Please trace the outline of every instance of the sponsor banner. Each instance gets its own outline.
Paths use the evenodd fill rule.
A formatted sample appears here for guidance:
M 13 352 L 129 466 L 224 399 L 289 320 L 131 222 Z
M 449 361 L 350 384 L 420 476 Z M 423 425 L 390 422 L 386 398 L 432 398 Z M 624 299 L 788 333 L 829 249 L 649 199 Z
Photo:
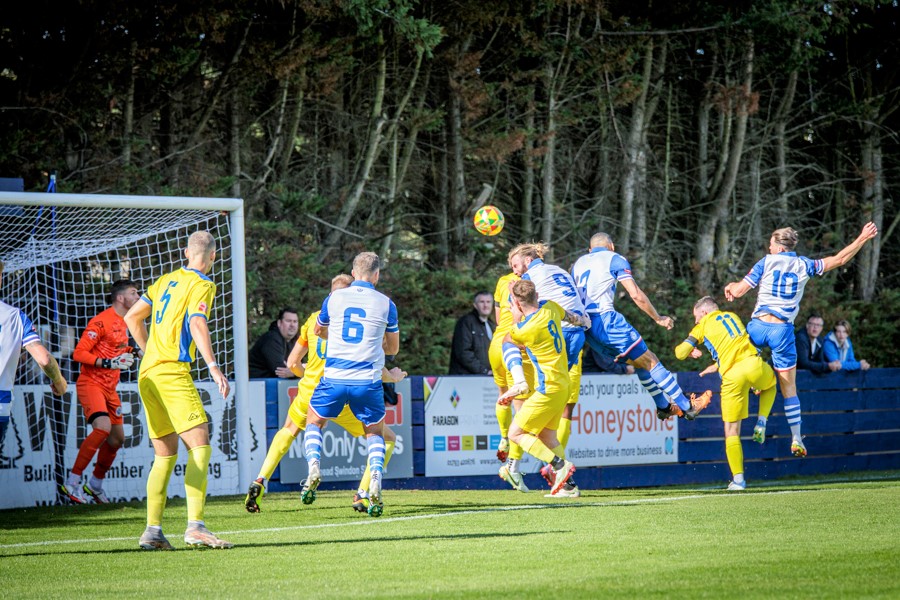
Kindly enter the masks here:
M 323 431 L 321 470 L 324 481 L 359 481 L 367 465 L 367 445 L 364 437 L 355 438 L 337 424 L 329 423 Z M 396 435 L 396 444 L 390 461 L 385 471 L 385 479 L 413 477 L 411 405 L 411 386 L 409 378 L 394 385 L 398 396 L 397 406 L 386 405 L 385 423 Z M 308 468 L 303 447 L 303 436 L 299 435 L 280 463 L 280 481 L 285 484 L 298 483 L 307 477 Z M 297 393 L 297 381 L 278 381 L 279 424 L 285 423 L 290 405 Z
M 13 393 L 12 414 L 0 446 L 0 509 L 59 503 L 62 499 L 59 489 L 73 465 L 81 443 L 90 432 L 76 395 L 76 387 L 73 383 L 62 398 L 53 397 L 48 386 L 28 385 L 17 386 Z M 265 457 L 265 407 L 263 402 L 248 402 L 251 447 L 246 449 L 238 449 L 236 409 L 233 390 L 227 399 L 222 398 L 213 382 L 196 383 L 209 420 L 211 455 L 207 493 L 213 496 L 244 493 L 239 487 L 238 452 L 250 452 L 252 473 L 257 471 Z M 106 477 L 103 489 L 112 501 L 137 501 L 146 498 L 146 480 L 155 456 L 147 431 L 136 383 L 120 383 L 117 389 L 121 400 L 125 441 Z M 169 497 L 183 497 L 187 454 L 183 444 L 179 444 L 179 457 L 168 488 Z M 264 398 L 265 382 L 249 382 L 250 398 Z M 92 475 L 95 458 L 84 471 L 85 481 Z
M 676 418 L 664 422 L 657 419 L 655 404 L 634 375 L 584 375 L 581 380 L 580 397 L 572 415 L 572 430 L 566 454 L 578 467 L 678 462 L 678 426 Z M 495 454 L 501 439 L 494 409 L 498 393 L 491 377 L 430 377 L 424 379 L 426 452 L 426 476 L 471 475 L 496 475 L 500 466 Z M 526 454 L 521 465 L 523 472 L 537 472 L 541 466 L 537 460 Z

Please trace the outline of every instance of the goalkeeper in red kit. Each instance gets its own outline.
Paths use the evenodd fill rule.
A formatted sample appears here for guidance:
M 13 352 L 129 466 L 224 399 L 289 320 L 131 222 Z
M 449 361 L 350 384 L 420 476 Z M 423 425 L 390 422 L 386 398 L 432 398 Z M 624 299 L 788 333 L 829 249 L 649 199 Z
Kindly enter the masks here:
M 77 396 L 92 431 L 81 444 L 75 463 L 64 484 L 60 486 L 61 492 L 73 503 L 82 504 L 87 502 L 85 494 L 101 505 L 110 502 L 103 490 L 103 482 L 124 440 L 124 434 L 121 403 L 116 390 L 120 377 L 120 371 L 131 367 L 134 363 L 133 347 L 129 346 L 128 331 L 123 316 L 140 297 L 135 282 L 128 280 L 119 280 L 113 283 L 110 293 L 111 306 L 90 320 L 73 353 L 73 360 L 82 364 L 81 371 L 76 383 Z M 97 458 L 92 478 L 82 483 L 82 474 L 96 454 Z

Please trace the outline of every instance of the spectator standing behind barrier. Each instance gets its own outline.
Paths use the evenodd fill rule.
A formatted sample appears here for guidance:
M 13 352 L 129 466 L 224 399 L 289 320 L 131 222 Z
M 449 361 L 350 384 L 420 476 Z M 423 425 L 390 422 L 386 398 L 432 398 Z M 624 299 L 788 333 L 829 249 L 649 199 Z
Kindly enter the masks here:
M 840 369 L 846 371 L 867 370 L 871 367 L 866 360 L 856 360 L 850 339 L 851 329 L 850 324 L 845 320 L 839 320 L 835 325 L 833 331 L 828 334 L 823 344 L 823 352 L 826 360 L 830 362 L 836 361 L 840 362 Z
M 816 313 L 811 313 L 807 320 L 806 327 L 795 334 L 798 363 L 798 368 L 812 371 L 813 373 L 822 374 L 840 370 L 841 366 L 840 361 L 827 361 L 823 355 L 823 342 L 820 338 L 824 324 L 823 318 Z
M 249 353 L 249 378 L 296 378 L 293 372 L 288 369 L 286 361 L 297 339 L 299 330 L 299 314 L 294 308 L 283 308 L 278 315 L 278 319 L 271 324 L 269 330 L 256 341 Z
M 489 349 L 493 331 L 495 327 L 488 317 L 493 311 L 493 297 L 489 291 L 480 291 L 474 295 L 473 310 L 463 316 L 457 321 L 453 336 L 449 371 L 451 375 L 467 374 L 490 375 L 492 372 L 489 359 Z

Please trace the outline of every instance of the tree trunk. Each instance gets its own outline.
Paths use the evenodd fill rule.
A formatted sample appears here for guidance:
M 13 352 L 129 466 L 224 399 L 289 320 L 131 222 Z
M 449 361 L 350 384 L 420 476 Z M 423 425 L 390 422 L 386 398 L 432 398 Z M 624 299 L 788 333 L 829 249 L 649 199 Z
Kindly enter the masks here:
M 879 229 L 883 228 L 884 206 L 882 150 L 880 127 L 876 119 L 871 119 L 866 128 L 862 156 L 863 183 L 862 198 L 863 222 L 872 220 Z M 874 298 L 878 272 L 882 236 L 875 236 L 860 252 L 857 258 L 857 269 L 858 297 L 867 302 Z
M 795 67 L 791 72 L 776 115 L 775 133 L 776 151 L 776 169 L 778 185 L 778 196 L 776 208 L 780 222 L 788 222 L 788 196 L 787 192 L 789 176 L 787 166 L 787 149 L 786 130 L 787 124 L 790 119 L 790 113 L 796 91 L 799 72 Z M 798 37 L 795 41 L 793 49 L 795 54 L 799 52 L 801 41 Z
M 126 94 L 124 112 L 122 155 L 122 162 L 123 166 L 126 170 L 131 166 L 134 123 L 134 115 L 135 93 L 137 74 L 137 66 L 136 62 L 137 50 L 137 40 L 132 40 L 129 47 L 130 66 Z
M 745 45 L 744 56 L 744 78 L 742 86 L 737 90 L 735 105 L 736 119 L 733 139 L 729 149 L 727 165 L 722 170 L 722 183 L 716 191 L 710 212 L 700 223 L 701 229 L 696 249 L 699 266 L 696 282 L 699 293 L 707 293 L 712 288 L 716 271 L 715 259 L 727 264 L 729 235 L 717 236 L 718 227 L 726 227 L 729 207 L 743 155 L 743 151 L 750 109 L 753 103 L 752 88 L 754 49 L 753 39 L 749 38 Z
M 542 176 L 542 204 L 541 239 L 552 248 L 554 219 L 555 167 L 556 128 L 557 98 L 554 80 L 554 67 L 549 61 L 545 67 L 545 85 L 547 89 L 547 103 L 545 135 L 546 139 L 546 149 L 543 157 Z
M 642 154 L 641 142 L 643 138 L 645 123 L 645 115 L 653 65 L 654 43 L 650 38 L 645 51 L 641 79 L 641 92 L 633 104 L 631 124 L 628 137 L 627 144 L 624 150 L 624 171 L 621 194 L 620 217 L 620 231 L 617 237 L 616 243 L 618 251 L 624 254 L 628 253 L 631 248 L 634 220 L 635 200 L 639 192 L 641 162 L 646 159 Z
M 524 143 L 524 176 L 523 189 L 520 207 L 521 215 L 522 236 L 524 240 L 531 240 L 534 233 L 533 224 L 533 207 L 535 176 L 534 160 L 535 111 L 535 88 L 531 86 L 527 95 L 527 107 L 525 117 L 526 136 Z
M 465 251 L 465 236 L 466 210 L 468 206 L 466 191 L 463 135 L 462 126 L 462 103 L 459 76 L 454 66 L 449 75 L 449 88 L 448 125 L 450 158 L 449 163 L 449 190 L 450 208 L 449 212 L 450 242 L 450 250 L 455 266 L 460 266 L 464 263 Z M 469 34 L 460 44 L 457 56 L 460 62 L 467 52 L 473 36 Z
M 228 169 L 229 174 L 232 179 L 231 188 L 231 195 L 235 198 L 241 198 L 241 142 L 240 119 L 239 92 L 235 87 L 231 92 L 229 106 L 229 136 Z
M 321 261 L 325 261 L 337 246 L 342 234 L 342 230 L 345 230 L 353 217 L 364 192 L 381 142 L 381 132 L 385 121 L 382 115 L 382 110 L 385 92 L 387 59 L 385 46 L 382 42 L 379 47 L 378 64 L 378 70 L 375 83 L 375 89 L 370 116 L 369 133 L 362 168 L 353 187 L 352 191 L 344 203 L 335 227 L 330 230 L 319 257 Z

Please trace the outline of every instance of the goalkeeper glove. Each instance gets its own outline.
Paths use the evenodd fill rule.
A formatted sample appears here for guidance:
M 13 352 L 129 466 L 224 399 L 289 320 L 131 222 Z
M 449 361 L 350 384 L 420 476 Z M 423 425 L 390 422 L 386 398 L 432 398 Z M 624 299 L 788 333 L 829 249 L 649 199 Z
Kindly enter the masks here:
M 102 359 L 101 366 L 102 368 L 119 370 L 129 369 L 134 363 L 134 355 L 130 353 L 125 353 L 110 359 Z

